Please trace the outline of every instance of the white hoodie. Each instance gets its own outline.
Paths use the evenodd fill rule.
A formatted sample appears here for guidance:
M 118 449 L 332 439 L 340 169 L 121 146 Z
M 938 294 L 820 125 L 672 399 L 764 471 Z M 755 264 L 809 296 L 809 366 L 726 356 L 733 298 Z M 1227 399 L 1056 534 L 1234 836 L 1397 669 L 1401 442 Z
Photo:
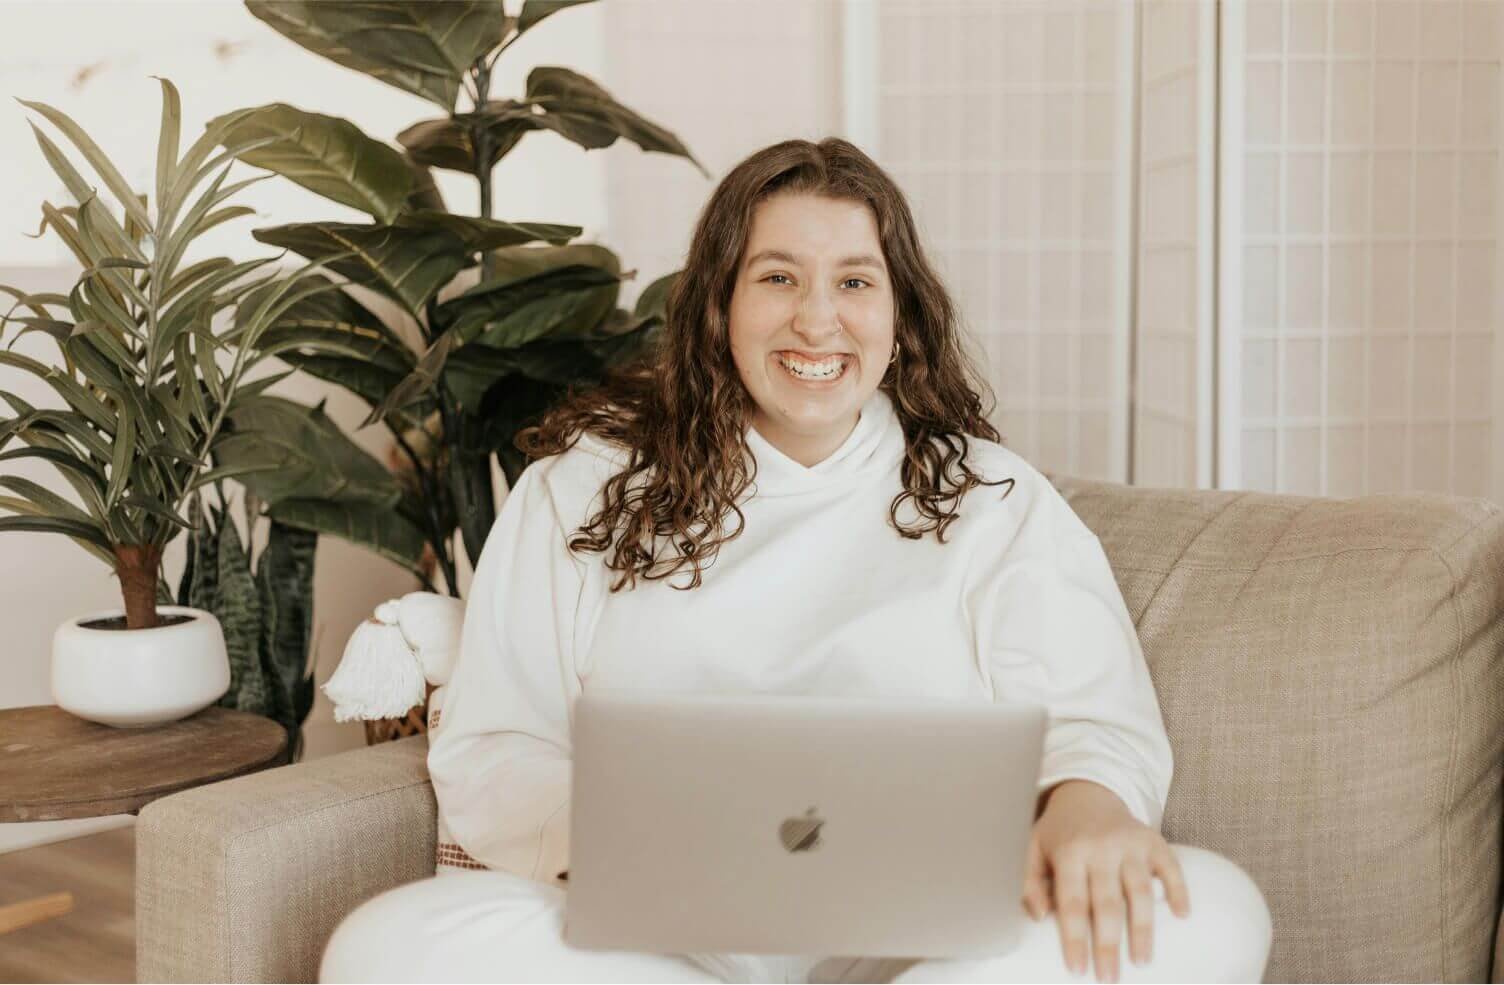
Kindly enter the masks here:
M 1115 792 L 1138 819 L 1158 828 L 1172 775 L 1171 750 L 1134 626 L 1101 545 L 1048 480 L 1015 453 L 996 443 L 969 438 L 968 464 L 986 479 L 1014 478 L 1016 485 L 973 487 L 940 545 L 931 531 L 918 541 L 902 538 L 889 522 L 890 505 L 901 490 L 902 430 L 889 397 L 878 390 L 841 448 L 812 468 L 798 464 L 749 428 L 746 441 L 757 468 L 753 486 L 740 502 L 746 525 L 703 572 L 701 587 L 684 592 L 689 570 L 612 594 L 602 554 L 570 554 L 565 540 L 599 508 L 599 490 L 623 463 L 623 452 L 588 434 L 566 452 L 530 464 L 508 496 L 486 541 L 470 591 L 458 658 L 427 760 L 439 805 L 454 841 L 486 866 L 547 882 L 568 867 L 572 700 L 590 687 L 800 695 L 923 696 L 975 701 L 1007 698 L 1039 702 L 1051 711 L 1039 790 L 1069 778 L 1091 779 Z M 910 522 L 918 515 L 907 501 L 899 517 Z

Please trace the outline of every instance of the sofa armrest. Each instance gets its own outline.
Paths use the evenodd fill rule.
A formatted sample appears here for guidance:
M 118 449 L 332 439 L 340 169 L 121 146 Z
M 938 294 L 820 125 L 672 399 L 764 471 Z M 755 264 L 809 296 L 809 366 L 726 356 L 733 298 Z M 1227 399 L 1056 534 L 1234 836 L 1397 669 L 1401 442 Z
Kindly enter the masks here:
M 427 736 L 421 735 L 198 787 L 154 801 L 140 811 L 136 828 L 137 981 L 314 982 L 324 946 L 340 920 L 356 906 L 386 889 L 434 874 L 437 807 L 426 769 Z

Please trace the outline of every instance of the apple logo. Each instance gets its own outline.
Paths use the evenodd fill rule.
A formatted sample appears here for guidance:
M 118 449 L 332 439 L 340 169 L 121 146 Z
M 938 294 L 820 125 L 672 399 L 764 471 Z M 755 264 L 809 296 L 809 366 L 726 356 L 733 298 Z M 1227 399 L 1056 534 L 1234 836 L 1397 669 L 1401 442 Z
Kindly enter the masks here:
M 816 816 L 816 808 L 810 807 L 803 817 L 792 817 L 785 820 L 779 825 L 779 836 L 786 850 L 791 853 L 813 850 L 820 844 L 820 830 L 825 820 Z

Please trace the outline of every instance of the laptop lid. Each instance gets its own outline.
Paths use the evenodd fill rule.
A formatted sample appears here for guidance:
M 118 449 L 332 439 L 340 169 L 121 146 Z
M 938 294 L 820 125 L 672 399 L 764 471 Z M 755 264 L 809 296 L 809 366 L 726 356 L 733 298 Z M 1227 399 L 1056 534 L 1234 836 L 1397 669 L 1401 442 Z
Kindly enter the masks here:
M 1021 898 L 1047 715 L 1039 706 L 998 703 L 599 691 L 584 694 L 575 704 L 570 859 L 565 937 L 574 946 L 674 953 L 717 952 L 935 958 L 1006 952 L 1027 918 Z

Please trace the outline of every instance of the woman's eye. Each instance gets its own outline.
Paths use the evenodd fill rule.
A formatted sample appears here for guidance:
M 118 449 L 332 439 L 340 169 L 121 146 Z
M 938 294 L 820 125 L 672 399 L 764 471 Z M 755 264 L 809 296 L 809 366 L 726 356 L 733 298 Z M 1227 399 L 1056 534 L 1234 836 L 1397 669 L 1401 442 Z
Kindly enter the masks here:
M 770 281 L 776 278 L 783 278 L 787 280 L 786 276 L 781 274 L 774 274 L 765 279 Z
M 852 277 L 854 278 L 849 278 L 842 283 L 850 283 L 854 282 L 858 284 L 864 284 L 868 283 L 859 278 Z

